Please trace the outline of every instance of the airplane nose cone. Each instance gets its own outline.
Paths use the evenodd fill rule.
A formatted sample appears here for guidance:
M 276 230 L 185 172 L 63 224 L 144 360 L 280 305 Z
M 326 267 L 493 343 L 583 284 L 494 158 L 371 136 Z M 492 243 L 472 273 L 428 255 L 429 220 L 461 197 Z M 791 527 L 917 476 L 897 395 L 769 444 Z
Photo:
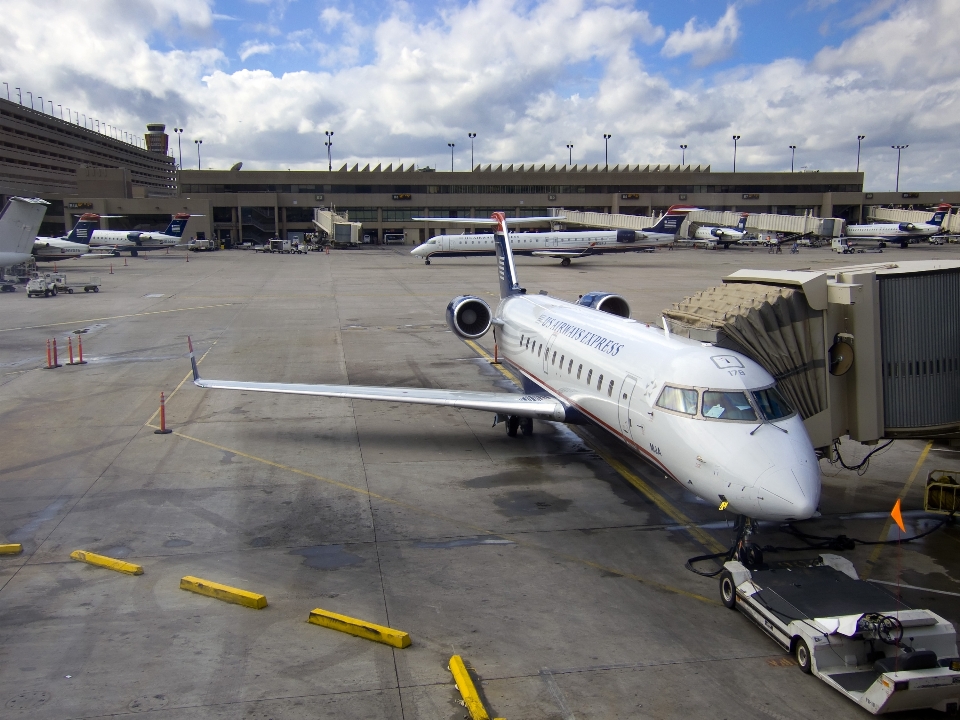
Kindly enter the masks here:
M 813 516 L 819 504 L 820 492 L 819 466 L 788 469 L 773 467 L 760 476 L 757 485 L 761 519 L 776 521 L 802 520 Z
M 422 245 L 420 245 L 411 250 L 411 254 L 415 255 L 416 256 L 421 256 L 423 255 L 425 251 L 425 247 Z

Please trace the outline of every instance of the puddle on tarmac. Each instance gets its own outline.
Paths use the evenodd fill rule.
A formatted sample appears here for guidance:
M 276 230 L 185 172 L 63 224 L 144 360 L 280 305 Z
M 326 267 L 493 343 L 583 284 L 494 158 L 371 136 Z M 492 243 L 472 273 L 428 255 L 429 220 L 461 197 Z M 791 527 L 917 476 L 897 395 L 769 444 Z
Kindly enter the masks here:
M 532 490 L 510 492 L 494 500 L 494 504 L 499 508 L 501 513 L 510 517 L 533 516 L 544 514 L 565 512 L 571 504 L 571 500 L 563 499 L 549 493 L 541 491 Z
M 32 539 L 34 534 L 40 527 L 45 522 L 53 519 L 67 503 L 68 498 L 59 498 L 34 515 L 32 519 L 24 525 L 10 533 L 7 537 L 10 542 L 21 542 Z
M 130 548 L 121 545 L 109 548 L 101 553 L 108 557 L 117 558 L 125 558 L 130 556 L 132 552 Z
M 361 557 L 345 551 L 341 545 L 324 545 L 297 549 L 290 552 L 291 555 L 300 555 L 304 557 L 303 564 L 314 569 L 329 570 L 334 570 L 345 567 L 360 565 L 366 561 Z
M 193 544 L 192 542 L 184 539 L 176 538 L 172 538 L 163 543 L 163 547 L 172 548 L 186 547 Z
M 261 536 L 253 539 L 248 544 L 253 547 L 267 547 L 270 543 L 270 537 Z
M 424 549 L 447 549 L 459 547 L 463 547 L 483 545 L 511 545 L 516 544 L 512 541 L 493 536 L 478 536 L 476 537 L 458 538 L 445 541 L 419 541 L 414 543 L 414 547 Z

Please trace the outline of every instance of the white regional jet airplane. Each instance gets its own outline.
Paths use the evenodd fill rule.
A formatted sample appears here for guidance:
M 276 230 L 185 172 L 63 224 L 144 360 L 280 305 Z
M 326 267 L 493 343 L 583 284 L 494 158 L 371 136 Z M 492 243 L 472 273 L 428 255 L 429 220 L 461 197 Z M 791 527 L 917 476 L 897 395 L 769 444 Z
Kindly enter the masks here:
M 29 260 L 36 235 L 41 225 L 49 203 L 38 198 L 10 197 L 0 213 L 0 268 L 15 265 Z
M 49 262 L 80 257 L 103 257 L 103 253 L 97 254 L 90 254 L 89 240 L 92 234 L 99 226 L 100 216 L 92 214 L 83 214 L 68 235 L 56 238 L 48 237 L 36 237 L 32 252 L 37 262 Z
M 198 387 L 445 406 L 496 413 L 494 423 L 504 420 L 509 436 L 532 433 L 532 419 L 602 426 L 689 491 L 741 516 L 739 546 L 743 548 L 756 520 L 787 521 L 808 518 L 816 513 L 820 496 L 819 464 L 801 419 L 780 394 L 771 375 L 748 357 L 712 345 L 678 337 L 629 318 L 629 308 L 623 297 L 607 292 L 590 292 L 575 303 L 544 295 L 529 295 L 519 286 L 504 213 L 496 212 L 488 223 L 494 226 L 500 285 L 500 302 L 494 311 L 479 297 L 456 296 L 447 307 L 447 323 L 460 338 L 477 339 L 492 328 L 504 360 L 522 376 L 525 394 L 460 391 L 426 388 L 296 384 L 202 379 L 190 345 L 194 382 Z
M 748 213 L 743 213 L 735 229 L 731 228 L 715 226 L 702 226 L 696 229 L 693 240 L 697 242 L 704 242 L 708 243 L 712 246 L 721 245 L 726 250 L 730 245 L 739 243 L 747 234 L 745 227 Z
M 638 230 L 621 229 L 617 230 L 567 231 L 514 234 L 511 238 L 512 251 L 516 255 L 526 255 L 561 259 L 561 266 L 569 266 L 572 259 L 609 253 L 640 252 L 674 241 L 687 211 L 674 206 L 654 226 Z M 411 254 L 424 258 L 426 266 L 430 264 L 431 257 L 456 257 L 491 256 L 495 254 L 494 234 L 480 234 L 443 235 L 435 236 L 412 250 Z M 435 222 L 483 225 L 487 219 L 474 223 L 465 218 L 439 220 Z M 563 217 L 549 217 L 551 221 L 563 220 Z M 417 221 L 427 218 L 412 218 Z
M 941 232 L 943 223 L 952 206 L 944 202 L 938 206 L 936 211 L 930 219 L 922 223 L 876 223 L 864 225 L 853 225 L 846 228 L 845 237 L 866 240 L 876 240 L 880 242 L 882 247 L 888 242 L 899 242 L 902 248 L 907 248 L 909 244 L 918 242 Z
M 89 242 L 91 249 L 110 249 L 117 252 L 122 251 L 129 251 L 132 257 L 138 256 L 139 251 L 156 250 L 175 247 L 181 244 L 184 230 L 191 216 L 189 213 L 177 213 L 173 217 L 166 229 L 162 232 L 114 230 L 105 230 L 97 229 L 93 230 Z M 84 214 L 81 219 L 88 219 L 95 220 L 99 224 L 99 216 L 94 214 Z

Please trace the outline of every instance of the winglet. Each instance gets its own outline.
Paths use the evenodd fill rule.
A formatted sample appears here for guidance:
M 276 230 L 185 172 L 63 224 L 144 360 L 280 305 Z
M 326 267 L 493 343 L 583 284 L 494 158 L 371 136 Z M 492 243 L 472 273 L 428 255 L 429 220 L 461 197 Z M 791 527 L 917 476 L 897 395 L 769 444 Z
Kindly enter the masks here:
M 200 380 L 200 377 L 191 338 L 188 336 L 189 355 L 192 367 L 193 379 L 195 383 Z

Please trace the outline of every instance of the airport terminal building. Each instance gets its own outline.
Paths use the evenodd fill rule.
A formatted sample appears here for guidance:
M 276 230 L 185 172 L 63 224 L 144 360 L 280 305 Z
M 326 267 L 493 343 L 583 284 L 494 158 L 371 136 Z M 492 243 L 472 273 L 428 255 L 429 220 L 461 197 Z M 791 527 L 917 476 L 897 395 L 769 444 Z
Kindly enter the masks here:
M 364 240 L 379 243 L 387 233 L 404 233 L 410 242 L 422 241 L 449 228 L 412 220 L 420 215 L 441 218 L 487 217 L 496 209 L 517 216 L 549 215 L 549 208 L 654 216 L 679 203 L 707 209 L 843 218 L 856 223 L 864 219 L 864 207 L 877 204 L 920 209 L 941 202 L 960 204 L 960 192 L 864 192 L 862 172 L 714 172 L 711 167 L 637 164 L 612 166 L 478 165 L 472 171 L 444 172 L 410 166 L 345 166 L 333 171 L 223 170 L 177 170 L 163 125 L 149 125 L 143 146 L 110 136 L 116 129 L 92 130 L 50 114 L 0 98 L 0 194 L 39 196 L 51 202 L 41 234 L 58 235 L 68 231 L 84 211 L 119 216 L 102 220 L 105 229 L 160 230 L 175 212 L 192 213 L 185 236 L 214 237 L 227 246 L 314 231 L 313 208 L 331 208 L 362 224 Z M 465 226 L 457 225 L 448 229 L 459 232 Z

